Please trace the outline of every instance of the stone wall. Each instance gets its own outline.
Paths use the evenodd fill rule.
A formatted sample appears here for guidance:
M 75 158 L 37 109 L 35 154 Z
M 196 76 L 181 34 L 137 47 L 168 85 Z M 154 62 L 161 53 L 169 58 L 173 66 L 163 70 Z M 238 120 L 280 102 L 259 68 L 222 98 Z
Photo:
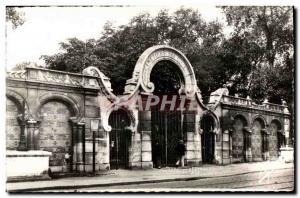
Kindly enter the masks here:
M 244 135 L 242 130 L 234 130 L 234 131 L 232 135 L 232 162 L 243 162 L 244 154 L 243 147 L 244 149 Z
M 6 149 L 9 150 L 16 150 L 18 147 L 19 142 L 20 138 L 20 127 L 18 123 L 17 117 L 19 113 L 16 105 L 12 100 L 8 99 L 6 101 Z
M 270 159 L 273 160 L 277 159 L 278 157 L 278 148 L 277 146 L 278 142 L 277 133 L 271 133 L 269 139 L 269 149 Z
M 20 139 L 20 126 L 17 120 L 17 116 L 21 110 L 17 108 L 25 101 L 26 109 L 26 136 L 38 143 L 37 148 L 33 148 L 52 152 L 50 159 L 50 166 L 56 171 L 61 171 L 65 154 L 71 151 L 72 156 L 73 170 L 80 171 L 90 171 L 92 167 L 92 133 L 90 123 L 93 118 L 101 121 L 96 141 L 96 171 L 110 169 L 109 155 L 110 151 L 109 138 L 110 128 L 108 124 L 109 109 L 113 104 L 115 97 L 103 83 L 103 79 L 109 82 L 108 78 L 102 78 L 98 76 L 90 76 L 32 68 L 27 70 L 28 75 L 8 76 L 7 81 L 7 115 L 6 119 L 7 149 L 16 150 Z M 206 107 L 202 104 L 200 92 L 193 96 L 197 102 L 197 113 L 186 114 L 184 123 L 186 135 L 185 139 L 187 148 L 186 159 L 188 165 L 196 166 L 201 164 L 202 160 L 201 146 L 201 120 L 204 112 L 209 113 L 214 121 L 214 157 L 213 162 L 217 164 L 226 164 L 234 162 L 243 162 L 244 126 L 250 127 L 249 131 L 253 129 L 252 138 L 252 156 L 255 161 L 262 160 L 262 141 L 261 136 L 262 130 L 268 130 L 268 126 L 273 119 L 278 119 L 288 138 L 289 126 L 289 114 L 286 110 L 286 106 L 266 103 L 262 105 L 256 105 L 249 99 L 230 96 L 220 97 L 217 105 Z M 129 168 L 152 168 L 152 134 L 151 111 L 140 111 L 136 109 L 127 112 L 130 118 L 131 142 L 129 149 Z M 270 134 L 270 158 L 276 158 L 277 152 L 277 133 Z M 240 126 L 234 126 L 234 120 L 237 114 L 244 115 L 247 124 Z M 258 116 L 263 117 L 264 127 L 253 127 L 253 120 Z M 148 96 L 137 89 L 135 94 Z M 18 104 L 9 99 L 14 97 Z M 232 141 L 229 135 L 232 131 Z M 133 79 L 132 83 L 137 82 Z
M 235 121 L 233 127 L 234 129 L 232 135 L 232 162 L 243 162 L 244 154 L 244 136 L 243 127 L 244 127 L 243 123 L 241 119 L 235 119 Z
M 208 107 L 212 111 L 218 116 L 221 121 L 221 125 L 220 127 L 223 132 L 230 131 L 231 135 L 231 153 L 230 151 L 231 163 L 244 161 L 243 157 L 246 157 L 246 161 L 258 161 L 271 159 L 274 160 L 278 159 L 279 152 L 277 147 L 278 137 L 278 130 L 284 134 L 286 141 L 288 136 L 290 128 L 284 127 L 285 121 L 289 124 L 290 116 L 286 103 L 283 101 L 282 105 L 268 103 L 267 99 L 261 104 L 257 104 L 248 97 L 246 98 L 242 98 L 234 96 L 230 96 L 225 92 L 217 91 L 212 93 Z M 247 134 L 252 138 L 247 141 L 252 145 L 245 151 L 247 155 L 243 154 L 244 144 L 244 135 Z M 262 142 L 262 134 L 268 137 L 268 141 L 269 145 L 268 150 L 263 153 Z M 272 132 L 271 122 L 276 121 L 277 125 L 279 128 Z M 243 125 L 237 126 L 235 122 L 237 118 L 243 118 Z M 217 156 L 215 158 L 224 158 L 224 152 L 223 155 Z M 258 119 L 260 121 L 258 126 L 255 121 Z M 222 150 L 226 149 L 223 143 Z M 223 159 L 222 163 L 224 163 L 224 159 Z
M 263 156 L 262 147 L 262 127 L 263 127 L 259 121 L 255 120 L 253 126 L 252 143 L 252 155 L 253 161 L 262 161 L 262 154 Z
M 85 166 L 87 170 L 91 170 L 92 164 L 91 140 L 92 134 L 90 128 L 90 119 L 100 119 L 100 110 L 98 101 L 99 85 L 96 77 L 42 69 L 28 68 L 24 73 L 29 75 L 8 75 L 6 83 L 7 87 L 6 96 L 7 94 L 7 119 L 6 123 L 7 143 L 7 149 L 11 149 L 16 150 L 20 139 L 20 123 L 17 122 L 17 115 L 22 113 L 22 105 L 25 101 L 25 134 L 27 150 L 41 150 L 53 152 L 50 158 L 50 166 L 52 171 L 67 171 L 68 167 L 62 167 L 66 153 L 72 154 L 71 161 L 73 170 L 82 170 L 83 163 L 77 164 L 76 160 L 80 159 L 85 155 L 86 162 Z M 101 167 L 105 169 L 109 168 L 108 156 L 107 151 L 108 145 L 106 132 L 103 132 L 101 140 L 97 149 L 105 152 L 105 156 L 96 152 L 97 160 L 97 168 L 100 168 L 100 163 L 106 164 Z M 74 138 L 72 141 L 72 134 L 75 138 L 79 130 L 77 126 L 80 122 L 81 126 L 80 133 L 85 132 L 84 142 L 86 141 L 87 150 L 83 154 L 82 140 L 79 145 Z M 17 112 L 17 106 L 21 108 Z M 11 98 L 18 103 L 12 102 Z M 29 148 L 33 144 L 35 145 Z

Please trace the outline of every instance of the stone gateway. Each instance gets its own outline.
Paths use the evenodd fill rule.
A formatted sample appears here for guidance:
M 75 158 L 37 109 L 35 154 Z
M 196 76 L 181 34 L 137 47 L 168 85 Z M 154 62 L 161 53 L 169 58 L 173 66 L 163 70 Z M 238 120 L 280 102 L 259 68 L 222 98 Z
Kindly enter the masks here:
M 148 48 L 140 57 L 137 62 L 131 79 L 127 80 L 123 95 L 117 96 L 113 93 L 110 83 L 110 79 L 95 67 L 88 67 L 80 74 L 56 71 L 40 68 L 33 68 L 29 67 L 24 70 L 8 72 L 6 80 L 7 84 L 6 97 L 6 149 L 14 154 L 7 154 L 7 158 L 21 158 L 25 155 L 43 157 L 36 155 L 36 151 L 51 152 L 44 156 L 49 159 L 49 167 L 52 172 L 66 173 L 71 172 L 91 172 L 95 161 L 95 171 L 124 168 L 133 169 L 144 169 L 153 168 L 153 146 L 157 140 L 161 148 L 161 162 L 163 166 L 174 166 L 177 160 L 174 149 L 179 140 L 183 140 L 186 147 L 185 164 L 189 166 L 200 166 L 205 163 L 214 164 L 225 164 L 278 159 L 281 155 L 281 149 L 290 145 L 289 139 L 290 123 L 290 114 L 286 104 L 280 105 L 270 103 L 266 100 L 262 105 L 255 104 L 250 98 L 242 98 L 229 95 L 227 88 L 222 88 L 212 93 L 207 104 L 203 104 L 200 89 L 198 88 L 193 68 L 183 53 L 171 47 L 161 45 Z M 155 84 L 151 82 L 150 76 L 152 71 L 160 61 L 170 61 L 180 74 L 180 86 L 176 94 L 181 102 L 184 96 L 183 109 L 173 110 L 165 110 L 156 106 L 161 103 L 155 99 Z M 91 129 L 91 120 L 98 120 L 100 124 L 94 137 Z M 166 97 L 164 102 L 168 105 L 172 105 L 171 97 Z M 155 108 L 141 109 L 140 105 L 148 106 L 150 102 Z M 26 176 L 35 176 L 46 174 L 42 172 Z M 185 109 L 192 106 L 192 110 Z

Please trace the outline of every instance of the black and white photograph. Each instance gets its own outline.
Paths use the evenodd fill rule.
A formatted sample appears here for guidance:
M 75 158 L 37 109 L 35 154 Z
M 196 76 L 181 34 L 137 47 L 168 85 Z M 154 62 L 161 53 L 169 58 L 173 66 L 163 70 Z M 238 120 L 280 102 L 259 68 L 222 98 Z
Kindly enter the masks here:
M 5 166 L 5 190 L 7 194 L 40 193 L 174 193 L 267 192 L 296 193 L 296 187 L 296 92 L 295 51 L 297 8 L 291 5 L 196 5 L 175 4 L 161 5 L 118 4 L 72 5 L 25 5 L 21 4 L 5 5 L 5 22 L 1 28 L 5 29 L 5 65 L 3 81 L 4 90 L 2 104 L 4 125 L 2 129 Z

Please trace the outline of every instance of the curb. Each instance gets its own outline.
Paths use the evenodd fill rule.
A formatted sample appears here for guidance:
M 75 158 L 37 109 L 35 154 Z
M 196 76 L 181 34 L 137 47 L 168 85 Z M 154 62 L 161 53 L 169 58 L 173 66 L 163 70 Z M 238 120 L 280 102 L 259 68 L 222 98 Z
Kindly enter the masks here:
M 164 182 L 181 181 L 187 181 L 204 179 L 211 178 L 217 178 L 234 176 L 247 174 L 252 173 L 262 172 L 265 170 L 261 170 L 259 171 L 252 171 L 234 174 L 226 175 L 215 176 L 211 176 L 201 177 L 202 176 L 189 177 L 166 179 L 143 180 L 134 181 L 122 182 L 107 183 L 99 184 L 92 184 L 80 185 L 72 186 L 68 185 L 62 186 L 51 186 L 36 188 L 17 189 L 13 190 L 6 190 L 6 192 L 11 193 L 19 193 L 30 192 L 34 193 L 34 191 L 55 190 L 63 190 L 78 189 L 83 188 L 104 187 L 116 186 L 127 185 L 139 184 L 156 183 Z M 275 169 L 277 170 L 294 169 L 294 167 L 290 167 L 288 168 Z

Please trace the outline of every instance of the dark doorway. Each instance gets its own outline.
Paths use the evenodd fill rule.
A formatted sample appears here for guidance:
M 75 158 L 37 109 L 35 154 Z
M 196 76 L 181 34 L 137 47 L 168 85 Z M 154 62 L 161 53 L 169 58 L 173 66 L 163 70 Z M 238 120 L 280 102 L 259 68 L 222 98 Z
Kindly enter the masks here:
M 110 169 L 124 169 L 128 168 L 129 156 L 129 151 L 131 136 L 131 134 L 129 130 L 125 129 L 130 123 L 130 121 L 127 114 L 124 110 L 119 110 L 111 113 L 109 120 L 109 123 L 112 128 L 111 132 L 109 133 L 110 155 Z
M 214 158 L 215 140 L 215 134 L 213 133 L 214 127 L 214 120 L 210 115 L 206 115 L 202 118 L 201 123 L 201 127 L 203 131 L 201 139 L 202 151 L 202 162 L 205 163 L 214 163 Z

